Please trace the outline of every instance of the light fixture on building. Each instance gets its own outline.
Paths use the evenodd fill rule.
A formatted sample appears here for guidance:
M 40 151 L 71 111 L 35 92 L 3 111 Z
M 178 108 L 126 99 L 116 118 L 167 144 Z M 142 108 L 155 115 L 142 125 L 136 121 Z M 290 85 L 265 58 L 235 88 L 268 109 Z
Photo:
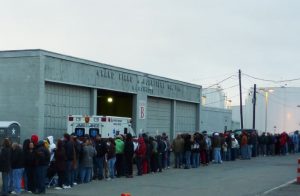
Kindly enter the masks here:
M 107 100 L 108 103 L 112 103 L 113 102 L 113 98 L 112 97 L 108 97 Z

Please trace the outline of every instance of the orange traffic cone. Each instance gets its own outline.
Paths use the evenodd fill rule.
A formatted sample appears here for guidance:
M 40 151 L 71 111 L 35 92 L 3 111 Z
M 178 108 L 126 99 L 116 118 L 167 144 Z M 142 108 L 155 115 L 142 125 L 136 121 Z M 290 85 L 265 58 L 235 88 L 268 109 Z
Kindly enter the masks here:
M 131 194 L 129 193 L 122 193 L 121 196 L 131 196 Z

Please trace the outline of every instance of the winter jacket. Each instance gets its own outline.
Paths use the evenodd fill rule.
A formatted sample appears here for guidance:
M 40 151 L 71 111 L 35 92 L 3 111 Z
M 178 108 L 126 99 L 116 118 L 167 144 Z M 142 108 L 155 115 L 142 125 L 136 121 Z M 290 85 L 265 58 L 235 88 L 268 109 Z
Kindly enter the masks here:
M 212 147 L 215 148 L 221 148 L 222 144 L 222 142 L 220 136 L 214 136 L 212 140 Z
M 88 145 L 84 145 L 82 149 L 82 155 L 80 165 L 83 167 L 93 167 L 93 158 L 96 154 L 96 150 L 92 147 L 94 146 Z
M 141 137 L 139 138 L 138 139 L 138 147 L 136 153 L 137 157 L 139 157 L 144 158 L 146 154 L 146 145 L 143 138 Z
M 115 144 L 111 143 L 108 145 L 107 159 L 109 159 L 107 160 L 114 158 L 116 155 L 116 151 Z
M 76 155 L 75 151 L 75 147 L 74 142 L 70 141 L 65 141 L 64 146 L 66 153 L 67 157 L 67 161 L 73 161 L 75 158 L 75 153 Z
M 248 140 L 247 135 L 244 134 L 241 139 L 241 146 L 244 146 L 248 144 Z
M 11 165 L 12 169 L 17 169 L 24 168 L 24 157 L 23 150 L 19 147 L 18 147 L 12 151 L 12 160 Z
M 42 145 L 38 145 L 36 151 L 35 150 L 36 154 L 36 160 L 37 166 L 48 166 L 50 162 L 50 154 L 49 150 Z
M 67 157 L 65 151 L 65 149 L 63 148 L 61 149 L 56 149 L 54 153 L 55 162 L 55 166 L 57 171 L 65 171 L 66 169 L 66 161 Z
M 123 154 L 124 152 L 124 143 L 121 139 L 117 138 L 115 141 L 116 150 L 116 154 Z
M 130 140 L 128 141 L 126 141 L 124 145 L 124 153 L 125 157 L 133 157 L 134 153 L 134 145 L 132 141 Z
M 177 138 L 173 140 L 172 147 L 174 152 L 177 153 L 182 153 L 184 150 L 184 139 L 182 138 Z
M 33 151 L 28 151 L 24 152 L 24 167 L 27 168 L 32 168 L 36 167 L 36 153 L 33 149 Z
M 12 150 L 9 146 L 9 148 L 3 147 L 5 148 L 2 148 L 0 156 L 0 172 L 10 172 L 11 170 L 11 162 Z
M 104 157 L 107 152 L 107 147 L 106 142 L 105 142 L 102 140 L 98 141 L 96 141 L 95 145 L 96 153 L 96 157 Z

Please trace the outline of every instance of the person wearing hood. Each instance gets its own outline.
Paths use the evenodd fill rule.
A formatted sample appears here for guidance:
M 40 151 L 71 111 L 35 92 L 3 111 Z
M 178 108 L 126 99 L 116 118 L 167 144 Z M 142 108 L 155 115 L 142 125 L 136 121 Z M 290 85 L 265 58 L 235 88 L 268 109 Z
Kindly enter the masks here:
M 116 164 L 115 162 L 116 168 L 116 170 L 117 174 L 116 172 L 117 177 L 120 177 L 124 175 L 123 166 L 123 162 L 124 148 L 124 144 L 123 139 L 121 135 L 118 135 L 115 140 L 116 148 Z
M 54 157 L 54 151 L 56 148 L 56 143 L 55 145 L 53 136 L 48 136 L 47 139 L 47 141 L 49 144 L 48 148 L 51 156 L 50 157 L 50 161 L 52 161 Z
M 138 140 L 138 147 L 136 151 L 136 163 L 137 165 L 138 175 L 142 175 L 143 174 L 142 165 L 144 158 L 145 160 L 146 152 L 146 145 L 144 141 L 144 138 L 143 137 L 139 137 Z
M 63 146 L 63 142 L 62 140 L 58 140 L 57 143 L 57 148 L 54 152 L 55 164 L 56 171 L 58 176 L 58 187 L 57 185 L 56 189 L 61 189 L 63 188 L 63 184 L 65 176 L 66 164 L 66 154 L 65 150 Z
M 47 171 L 50 161 L 50 154 L 49 150 L 45 147 L 44 142 L 43 140 L 39 141 L 36 147 L 36 160 L 37 164 L 36 171 L 36 178 L 37 182 L 36 186 L 37 190 L 36 194 L 45 194 L 46 192 L 45 182 Z

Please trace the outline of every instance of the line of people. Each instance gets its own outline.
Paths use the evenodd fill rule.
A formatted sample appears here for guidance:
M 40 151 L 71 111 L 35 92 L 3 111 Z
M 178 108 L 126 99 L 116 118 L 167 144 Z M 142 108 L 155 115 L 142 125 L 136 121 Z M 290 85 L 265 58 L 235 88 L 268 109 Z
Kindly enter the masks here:
M 81 138 L 77 138 L 74 134 L 70 135 L 66 134 L 54 144 L 54 139 L 51 135 L 44 140 L 39 140 L 38 136 L 34 135 L 29 139 L 24 140 L 23 147 L 16 143 L 11 144 L 8 138 L 4 139 L 1 149 L 0 160 L 0 169 L 3 183 L 2 190 L 2 195 L 6 196 L 10 193 L 19 195 L 21 192 L 21 180 L 24 179 L 25 183 L 25 190 L 29 193 L 33 193 L 42 194 L 46 192 L 46 185 L 54 185 L 56 189 L 66 189 L 81 183 L 87 183 L 93 180 L 110 180 L 116 177 L 122 177 L 133 178 L 133 165 L 136 164 L 137 175 L 160 172 L 164 169 L 170 168 L 170 162 L 171 152 L 174 152 L 174 168 L 182 168 L 186 169 L 197 168 L 201 165 L 208 166 L 211 162 L 220 164 L 224 161 L 233 161 L 238 158 L 243 159 L 248 159 L 260 155 L 273 155 L 280 154 L 284 155 L 290 152 L 299 152 L 299 135 L 297 131 L 291 136 L 285 133 L 279 135 L 265 134 L 258 136 L 256 132 L 248 133 L 244 131 L 241 135 L 237 135 L 230 131 L 223 133 L 215 133 L 210 136 L 205 131 L 201 133 L 197 132 L 193 134 L 179 134 L 171 143 L 165 133 L 154 137 L 142 134 L 137 138 L 133 138 L 130 133 L 124 136 L 120 135 L 115 138 L 104 139 L 98 134 L 94 139 L 87 135 Z

